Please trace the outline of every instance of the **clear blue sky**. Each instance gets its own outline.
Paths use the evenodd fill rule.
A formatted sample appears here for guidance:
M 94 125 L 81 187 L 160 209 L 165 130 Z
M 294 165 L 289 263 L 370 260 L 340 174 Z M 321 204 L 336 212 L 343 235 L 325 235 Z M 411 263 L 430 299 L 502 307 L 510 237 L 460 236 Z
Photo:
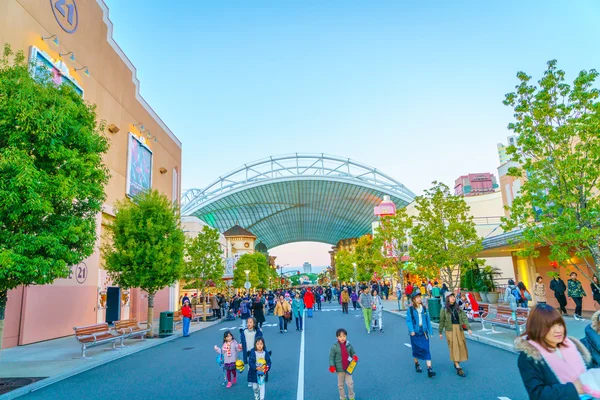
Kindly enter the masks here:
M 501 104 L 505 94 L 513 89 L 519 69 L 539 78 L 549 59 L 557 59 L 570 80 L 580 69 L 600 68 L 600 1 L 440 1 L 414 2 L 393 0 L 261 1 L 211 1 L 107 0 L 116 40 L 137 68 L 142 94 L 183 143 L 183 188 L 203 187 L 225 173 L 245 163 L 272 155 L 300 152 L 327 153 L 351 158 L 382 170 L 419 194 L 435 179 L 451 185 L 458 176 L 471 172 L 495 172 L 498 165 L 496 143 L 505 141 L 512 112 Z M 282 261 L 296 266 L 307 260 L 315 265 L 328 265 L 328 254 L 309 250 L 305 256 Z

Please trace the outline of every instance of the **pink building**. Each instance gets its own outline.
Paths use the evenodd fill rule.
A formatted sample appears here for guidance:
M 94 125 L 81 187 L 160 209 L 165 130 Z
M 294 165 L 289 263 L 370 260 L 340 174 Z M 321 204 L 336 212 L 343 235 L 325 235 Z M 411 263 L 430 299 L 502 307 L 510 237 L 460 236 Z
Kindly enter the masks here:
M 491 173 L 476 173 L 460 176 L 455 182 L 455 195 L 468 197 L 491 193 L 495 192 L 498 186 L 495 175 Z

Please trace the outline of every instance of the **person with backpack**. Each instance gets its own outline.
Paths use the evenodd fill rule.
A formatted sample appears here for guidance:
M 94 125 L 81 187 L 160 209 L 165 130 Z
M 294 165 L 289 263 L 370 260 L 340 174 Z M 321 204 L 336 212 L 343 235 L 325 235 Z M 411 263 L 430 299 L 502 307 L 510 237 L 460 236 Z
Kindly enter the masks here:
M 441 290 L 437 281 L 435 281 L 433 287 L 432 285 L 431 293 L 432 297 L 438 299 L 438 301 L 441 297 Z
M 251 317 L 250 312 L 250 300 L 247 295 L 242 299 L 242 300 L 240 304 L 240 311 L 241 315 L 240 317 L 242 320 L 242 325 L 244 329 L 246 328 L 247 320 Z
M 558 302 L 561 311 L 564 316 L 568 315 L 566 308 L 567 300 L 565 294 L 567 288 L 563 280 L 559 276 L 555 275 L 552 280 L 550 284 L 550 288 L 554 293 L 554 295 Z
M 518 287 L 521 298 L 519 305 L 526 308 L 528 307 L 528 302 L 532 300 L 532 298 L 531 294 L 526 287 L 523 282 L 519 282 L 517 286 Z
M 504 302 L 508 303 L 512 311 L 515 311 L 518 307 L 518 305 L 521 300 L 521 296 L 519 290 L 515 284 L 514 280 L 509 279 L 507 288 L 506 289 L 504 297 Z

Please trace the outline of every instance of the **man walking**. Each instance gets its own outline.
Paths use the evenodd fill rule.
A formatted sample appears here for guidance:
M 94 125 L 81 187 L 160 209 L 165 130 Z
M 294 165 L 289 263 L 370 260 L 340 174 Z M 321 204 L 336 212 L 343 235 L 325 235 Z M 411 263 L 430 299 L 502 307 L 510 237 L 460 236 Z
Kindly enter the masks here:
M 550 284 L 550 288 L 554 293 L 554 295 L 558 302 L 560 307 L 561 312 L 566 316 L 567 312 L 566 308 L 567 300 L 565 294 L 567 288 L 563 280 L 559 276 L 554 276 Z
M 373 302 L 372 297 L 369 291 L 369 287 L 367 285 L 363 290 L 359 298 L 359 303 L 362 309 L 367 333 L 371 334 L 371 330 L 372 310 Z

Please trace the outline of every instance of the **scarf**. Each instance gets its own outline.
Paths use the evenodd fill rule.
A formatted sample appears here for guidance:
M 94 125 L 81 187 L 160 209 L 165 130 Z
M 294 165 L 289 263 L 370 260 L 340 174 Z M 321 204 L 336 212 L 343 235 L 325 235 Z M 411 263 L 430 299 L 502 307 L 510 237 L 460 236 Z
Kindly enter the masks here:
M 343 343 L 338 340 L 341 350 L 341 356 L 342 366 L 343 370 L 346 370 L 349 364 L 348 357 L 349 359 L 348 350 L 347 352 L 346 342 Z
M 563 346 L 556 350 L 561 352 L 563 359 L 554 352 L 549 351 L 539 344 L 531 340 L 527 342 L 539 350 L 543 358 L 546 362 L 561 384 L 572 383 L 576 381 L 579 377 L 582 374 L 586 371 L 586 367 L 582 357 L 575 345 L 570 339 L 566 338 Z

